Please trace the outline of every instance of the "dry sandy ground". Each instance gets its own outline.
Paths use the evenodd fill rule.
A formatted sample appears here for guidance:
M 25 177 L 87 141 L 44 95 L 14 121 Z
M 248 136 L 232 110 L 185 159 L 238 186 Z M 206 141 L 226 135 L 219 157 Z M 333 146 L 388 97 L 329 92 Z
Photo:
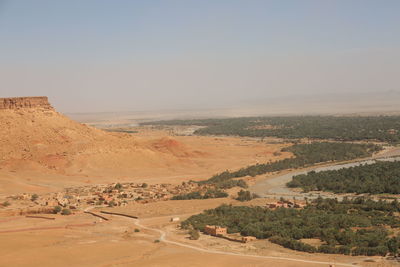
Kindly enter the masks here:
M 294 266 L 327 266 L 329 265 L 307 263 L 285 260 L 254 258 L 245 255 L 239 256 L 213 254 L 162 242 L 158 243 L 153 242 L 161 236 L 156 232 L 142 229 L 138 232 L 133 232 L 136 227 L 133 220 L 127 218 L 107 215 L 110 221 L 103 221 L 90 215 L 81 213 L 70 216 L 58 216 L 48 215 L 57 219 L 52 221 L 19 217 L 0 218 L 0 266 L 133 266 L 281 266 L 285 267 Z M 265 241 L 258 241 L 248 244 L 235 243 L 217 238 L 202 235 L 199 241 L 188 240 L 186 232 L 177 229 L 177 223 L 172 223 L 168 221 L 172 216 L 187 217 L 191 213 L 196 213 L 202 210 L 215 207 L 224 202 L 236 205 L 241 203 L 228 199 L 212 199 L 208 200 L 170 201 L 151 203 L 145 205 L 135 204 L 122 208 L 116 208 L 111 210 L 144 216 L 140 223 L 153 228 L 166 230 L 167 234 L 167 239 L 202 248 L 207 248 L 213 250 L 281 257 L 285 257 L 306 260 L 351 263 L 357 262 L 359 266 L 391 266 L 387 263 L 380 262 L 370 263 L 363 262 L 367 257 L 351 257 L 331 255 L 309 254 L 291 251 Z M 266 200 L 255 200 L 248 205 L 259 205 Z M 59 227 L 53 230 L 49 227 Z M 377 262 L 381 259 L 374 257 Z
M 222 138 L 189 136 L 185 137 L 168 137 L 168 132 L 159 131 L 149 132 L 144 131 L 139 134 L 111 133 L 77 123 L 52 110 L 0 110 L 0 195 L 27 192 L 42 192 L 58 190 L 63 187 L 85 183 L 102 183 L 120 181 L 131 181 L 157 183 L 178 183 L 192 179 L 205 179 L 216 173 L 229 169 L 234 169 L 251 164 L 289 157 L 290 153 L 283 153 L 279 156 L 274 156 L 274 152 L 278 151 L 286 145 L 262 143 L 256 140 L 239 138 Z
M 288 153 L 276 154 L 286 144 L 268 144 L 254 139 L 226 137 L 221 138 L 186 136 L 168 137 L 168 132 L 143 130 L 136 134 L 109 133 L 77 123 L 54 111 L 45 110 L 0 110 L 0 196 L 24 192 L 41 193 L 59 190 L 68 186 L 114 182 L 121 182 L 178 183 L 192 179 L 206 179 L 217 172 L 292 156 Z M 168 243 L 154 241 L 160 237 L 159 233 L 143 229 L 139 232 L 133 232 L 136 227 L 133 220 L 112 215 L 110 221 L 103 221 L 88 214 L 79 213 L 69 216 L 50 215 L 56 220 L 33 219 L 21 216 L 13 217 L 0 217 L 0 267 L 19 266 L 239 266 L 322 266 L 317 264 L 243 256 L 222 255 L 204 252 Z M 171 201 L 143 204 L 131 204 L 126 207 L 112 210 L 140 216 L 143 225 L 168 232 L 167 238 L 182 243 L 199 247 L 250 254 L 258 254 L 319 261 L 362 262 L 361 266 L 368 266 L 362 257 L 350 257 L 299 253 L 263 241 L 252 244 L 237 244 L 204 235 L 198 241 L 188 240 L 186 234 L 176 228 L 177 224 L 170 223 L 168 219 L 175 215 L 183 218 L 206 209 L 216 207 L 222 203 L 239 204 L 231 199 L 211 199 L 209 200 Z M 247 204 L 262 205 L 264 200 L 255 200 Z M 372 262 L 369 266 L 389 266 Z

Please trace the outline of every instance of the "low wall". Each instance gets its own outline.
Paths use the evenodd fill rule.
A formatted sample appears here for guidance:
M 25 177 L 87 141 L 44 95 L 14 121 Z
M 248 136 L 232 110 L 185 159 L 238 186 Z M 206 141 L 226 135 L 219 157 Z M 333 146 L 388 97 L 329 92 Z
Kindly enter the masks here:
M 29 218 L 43 219 L 50 220 L 55 220 L 55 218 L 51 217 L 37 216 L 28 215 L 24 217 Z
M 122 216 L 135 219 L 138 219 L 138 217 L 136 216 L 125 214 L 113 212 L 101 211 L 100 211 L 101 213 L 113 215 Z
M 87 211 L 83 212 L 91 215 L 102 219 L 108 221 L 109 219 L 105 217 L 95 213 Z

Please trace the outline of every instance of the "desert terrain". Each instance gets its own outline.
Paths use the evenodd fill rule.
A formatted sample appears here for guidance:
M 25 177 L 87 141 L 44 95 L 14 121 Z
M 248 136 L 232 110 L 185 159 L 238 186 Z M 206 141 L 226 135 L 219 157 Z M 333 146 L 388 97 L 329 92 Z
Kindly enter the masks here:
M 256 140 L 239 138 L 222 138 L 187 136 L 188 137 L 169 136 L 167 131 L 152 131 L 144 130 L 136 134 L 108 132 L 75 122 L 47 106 L 35 108 L 4 109 L 0 110 L 0 173 L 2 178 L 0 182 L 0 195 L 5 193 L 40 192 L 50 191 L 77 184 L 88 183 L 97 183 L 123 181 L 180 183 L 192 179 L 203 179 L 215 173 L 255 163 L 281 159 L 290 155 L 290 153 L 283 153 L 279 156 L 275 155 L 286 144 L 269 144 L 261 143 Z
M 106 221 L 87 214 L 78 213 L 72 216 L 51 215 L 56 219 L 52 221 L 37 218 L 11 217 L 0 220 L 1 250 L 1 266 L 141 266 L 266 266 L 329 266 L 329 263 L 335 263 L 339 266 L 391 266 L 381 261 L 379 257 L 357 257 L 330 255 L 314 255 L 310 258 L 306 253 L 296 252 L 265 241 L 259 241 L 249 244 L 234 243 L 219 238 L 202 235 L 198 241 L 189 240 L 186 232 L 179 230 L 178 223 L 169 221 L 171 217 L 178 217 L 183 219 L 194 213 L 226 203 L 239 204 L 236 200 L 210 200 L 180 201 L 174 203 L 167 201 L 134 205 L 122 208 L 108 209 L 114 212 L 122 212 L 140 217 L 140 224 L 135 220 L 124 217 L 109 215 L 103 215 L 110 220 Z M 166 233 L 165 241 L 159 242 L 161 235 L 159 229 Z M 252 205 L 265 204 L 258 201 L 247 204 Z M 139 228 L 139 232 L 134 231 Z
M 221 1 L 204 0 L 186 1 L 80 1 L 14 1 L 0 0 L 0 267 L 376 267 L 400 267 L 400 0 L 328 1 L 315 0 Z
M 199 136 L 187 134 L 187 129 L 169 129 L 153 127 L 137 127 L 130 133 L 107 131 L 76 122 L 59 113 L 43 97 L 37 105 L 33 105 L 34 99 L 21 98 L 13 105 L 0 108 L 0 203 L 4 203 L 0 209 L 0 266 L 189 266 L 385 266 L 393 266 L 381 257 L 331 255 L 316 253 L 312 255 L 287 249 L 265 240 L 259 240 L 248 243 L 240 243 L 202 234 L 198 240 L 190 240 L 187 230 L 181 230 L 179 223 L 191 215 L 225 204 L 255 206 L 263 206 L 277 199 L 259 198 L 245 203 L 232 199 L 238 188 L 228 189 L 229 197 L 201 200 L 170 200 L 176 193 L 189 192 L 197 188 L 207 188 L 207 185 L 198 185 L 190 180 L 200 181 L 227 170 L 236 170 L 244 166 L 260 163 L 272 162 L 292 157 L 293 153 L 280 151 L 291 144 L 278 139 L 271 138 L 262 141 L 258 138 Z M 63 202 L 72 209 L 68 215 L 53 214 L 53 208 Z M 245 178 L 251 185 L 260 180 L 274 178 L 273 174 Z M 133 201 L 122 201 L 117 198 L 122 190 L 132 197 Z M 111 201 L 106 199 L 111 196 L 115 197 Z M 119 213 L 113 215 L 104 212 Z
M 25 102 L 31 103 L 33 99 L 21 99 L 25 103 L 2 107 L 0 111 L 0 196 L 4 198 L 11 195 L 22 194 L 43 194 L 60 191 L 68 187 L 116 182 L 179 183 L 193 179 L 204 179 L 218 172 L 260 162 L 266 162 L 290 156 L 290 153 L 275 154 L 286 144 L 265 144 L 253 139 L 227 137 L 223 138 L 187 136 L 169 136 L 167 131 L 142 129 L 136 134 L 114 133 L 101 130 L 72 121 L 52 108 L 46 99 L 34 106 Z M 205 263 L 201 253 L 185 248 L 153 243 L 158 237 L 153 233 L 144 231 L 132 237 L 134 223 L 117 217 L 105 222 L 81 211 L 77 211 L 71 216 L 50 216 L 56 220 L 10 216 L 24 207 L 12 205 L 1 210 L 1 257 L 0 266 L 63 266 L 69 265 L 82 266 L 130 266 L 140 264 L 151 266 L 186 266 L 190 263 L 199 266 Z M 201 202 L 196 203 L 190 202 L 183 205 L 170 204 L 168 209 L 164 209 L 162 205 L 156 208 L 145 204 L 133 205 L 133 213 L 138 209 L 157 217 L 196 211 L 219 205 L 222 201 Z M 219 256 L 212 255 L 210 261 L 216 266 L 225 263 L 238 261 L 227 256 Z M 258 259 L 248 259 L 252 262 L 262 264 Z M 247 258 L 243 258 L 241 264 L 248 264 Z M 198 262 L 192 262 L 193 257 L 198 257 Z

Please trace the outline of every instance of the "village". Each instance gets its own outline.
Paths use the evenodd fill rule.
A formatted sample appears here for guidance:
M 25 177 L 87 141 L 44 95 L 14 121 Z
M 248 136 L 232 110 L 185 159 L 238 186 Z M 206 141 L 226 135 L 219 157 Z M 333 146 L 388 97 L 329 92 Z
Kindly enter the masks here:
M 182 195 L 194 192 L 204 192 L 216 187 L 212 184 L 201 184 L 192 181 L 188 182 L 183 182 L 179 185 L 167 184 L 127 183 L 117 183 L 93 185 L 81 186 L 67 188 L 61 192 L 54 192 L 41 195 L 24 193 L 19 195 L 13 195 L 6 197 L 6 201 L 0 203 L 1 207 L 10 210 L 17 211 L 14 215 L 24 215 L 31 217 L 46 219 L 56 219 L 42 216 L 31 216 L 35 215 L 61 213 L 61 215 L 68 215 L 84 211 L 98 217 L 108 220 L 102 216 L 86 211 L 92 207 L 122 207 L 126 206 L 130 203 L 146 203 L 171 200 L 175 196 Z M 205 234 L 235 242 L 247 243 L 258 240 L 253 236 L 242 236 L 237 233 L 233 234 L 228 232 L 226 227 L 215 225 L 206 225 L 203 232 Z M 282 198 L 279 200 L 271 200 L 262 205 L 268 209 L 288 208 L 301 209 L 305 207 L 305 203 L 301 202 L 291 201 Z M 170 222 L 180 222 L 180 217 L 172 217 Z M 100 212 L 111 214 L 118 214 L 116 213 L 102 211 Z M 3 204 L 8 202 L 8 205 Z
M 8 205 L 10 209 L 15 208 L 29 208 L 28 212 L 21 209 L 21 213 L 42 213 L 53 212 L 56 207 L 72 210 L 82 210 L 90 206 L 105 206 L 103 207 L 126 206 L 130 202 L 146 203 L 158 201 L 163 201 L 170 200 L 173 196 L 190 193 L 196 191 L 204 191 L 212 187 L 212 185 L 203 185 L 193 182 L 184 182 L 180 185 L 166 184 L 157 184 L 149 185 L 146 183 L 115 183 L 103 185 L 85 186 L 66 188 L 65 191 L 45 194 L 41 195 L 24 193 L 24 194 L 8 196 L 2 204 L 3 208 Z
M 207 190 L 214 189 L 214 185 L 210 184 L 201 184 L 190 181 L 178 185 L 170 184 L 166 184 L 128 183 L 116 183 L 73 187 L 67 188 L 61 192 L 56 192 L 39 195 L 25 193 L 17 195 L 10 195 L 0 201 L 0 207 L 4 210 L 12 211 L 17 215 L 60 213 L 64 215 L 69 215 L 75 212 L 82 211 L 90 207 L 122 207 L 126 206 L 130 203 L 146 203 L 170 200 L 177 196 L 195 192 L 206 192 Z M 264 206 L 269 209 L 284 208 L 304 208 L 305 203 L 293 201 L 282 199 L 269 201 Z M 221 236 L 221 234 L 214 234 L 208 233 L 215 236 Z

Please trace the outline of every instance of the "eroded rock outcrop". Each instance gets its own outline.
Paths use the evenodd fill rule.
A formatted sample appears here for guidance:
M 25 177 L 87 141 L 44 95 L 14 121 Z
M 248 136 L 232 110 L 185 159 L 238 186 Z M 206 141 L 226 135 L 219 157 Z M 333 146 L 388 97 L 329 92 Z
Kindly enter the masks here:
M 47 97 L 42 96 L 40 97 L 22 97 L 4 98 L 0 98 L 0 109 L 10 109 L 31 108 L 53 109 L 49 102 Z

